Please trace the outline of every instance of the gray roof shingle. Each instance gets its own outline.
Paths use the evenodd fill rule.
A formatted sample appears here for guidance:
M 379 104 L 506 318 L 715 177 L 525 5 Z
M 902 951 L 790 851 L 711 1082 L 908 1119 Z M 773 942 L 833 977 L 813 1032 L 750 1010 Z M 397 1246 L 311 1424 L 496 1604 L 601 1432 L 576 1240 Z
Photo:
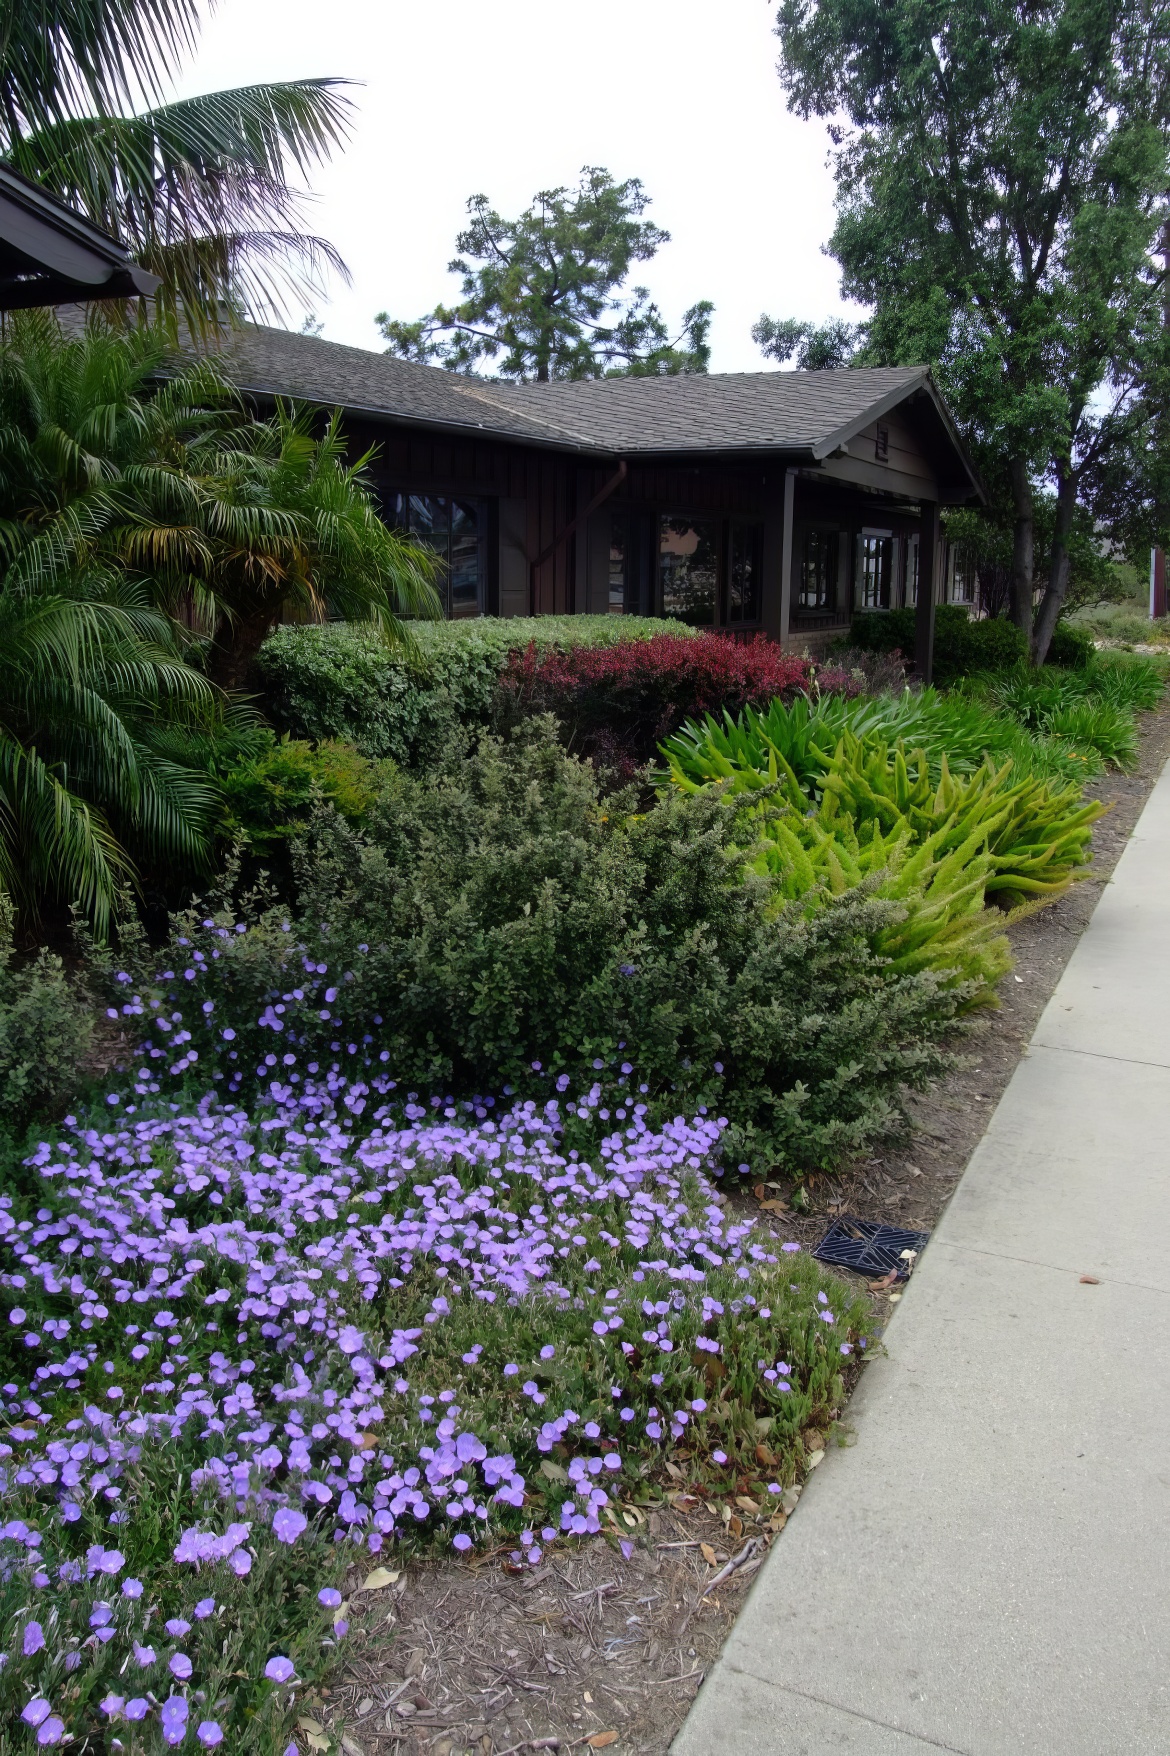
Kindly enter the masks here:
M 885 410 L 930 381 L 926 368 L 742 373 L 515 384 L 473 378 L 278 329 L 250 325 L 220 343 L 220 361 L 228 376 L 243 390 L 310 401 L 386 419 L 467 431 L 601 455 L 756 452 L 824 457 Z

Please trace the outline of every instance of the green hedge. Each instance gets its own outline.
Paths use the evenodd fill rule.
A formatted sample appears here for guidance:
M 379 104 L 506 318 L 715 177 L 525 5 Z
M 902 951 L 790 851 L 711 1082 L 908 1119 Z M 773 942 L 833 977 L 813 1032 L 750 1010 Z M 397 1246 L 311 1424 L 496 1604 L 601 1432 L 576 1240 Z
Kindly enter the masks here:
M 935 616 L 934 675 L 941 684 L 976 672 L 1009 670 L 1028 656 L 1024 634 L 1003 617 L 976 621 L 957 605 L 938 605 Z M 852 643 L 863 650 L 882 652 L 900 650 L 909 661 L 914 659 L 916 610 L 908 608 L 856 615 L 851 630 Z
M 1006 618 L 975 619 L 958 605 L 938 605 L 935 613 L 934 679 L 941 684 L 976 673 L 1009 671 L 1028 659 L 1027 637 Z M 909 661 L 914 659 L 916 610 L 907 608 L 854 616 L 850 637 L 853 645 L 865 651 L 888 652 L 899 650 Z M 1094 650 L 1091 637 L 1066 622 L 1057 623 L 1046 662 L 1069 668 L 1080 668 L 1089 662 Z
M 497 682 L 510 654 L 535 643 L 539 651 L 647 639 L 664 631 L 663 622 L 644 618 L 597 616 L 552 616 L 415 624 L 413 654 L 389 649 L 371 631 L 347 624 L 280 627 L 265 644 L 257 663 L 265 687 L 265 708 L 276 727 L 296 738 L 350 742 L 369 759 L 391 758 L 406 765 L 429 759 L 446 744 L 455 725 L 481 726 L 490 723 Z

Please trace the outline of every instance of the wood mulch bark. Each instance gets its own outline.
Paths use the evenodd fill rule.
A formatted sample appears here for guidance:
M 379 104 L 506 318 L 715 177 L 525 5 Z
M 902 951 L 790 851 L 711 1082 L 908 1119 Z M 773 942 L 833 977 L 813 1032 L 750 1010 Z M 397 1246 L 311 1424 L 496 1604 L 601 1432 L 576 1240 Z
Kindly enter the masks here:
M 333 1688 L 307 1700 L 299 1747 L 325 1748 L 332 1728 L 346 1756 L 504 1756 L 505 1752 L 602 1749 L 665 1756 L 707 1668 L 718 1653 L 770 1543 L 780 1539 L 787 1512 L 768 1516 L 666 1493 L 658 1509 L 629 1508 L 627 1541 L 619 1546 L 599 1537 L 575 1548 L 551 1549 L 537 1570 L 514 1568 L 505 1552 L 468 1562 L 411 1562 L 383 1589 L 360 1593 L 365 1568 L 354 1571 L 348 1659 Z M 1109 774 L 1087 789 L 1113 808 L 1094 828 L 1094 862 L 1088 877 L 1055 903 L 1010 928 L 1016 970 L 1003 984 L 1002 1007 L 976 1019 L 955 1070 L 908 1103 L 915 1127 L 910 1141 L 807 1185 L 808 1211 L 766 1216 L 768 1226 L 811 1247 L 836 1212 L 931 1231 L 985 1128 L 1170 752 L 1169 704 L 1142 718 L 1140 760 L 1131 775 Z M 891 1313 L 887 1293 L 871 1294 L 876 1334 Z M 828 1436 L 806 1433 L 805 1458 L 818 1463 Z M 739 1556 L 742 1564 L 721 1580 L 720 1573 Z M 730 1200 L 755 1206 L 746 1190 Z

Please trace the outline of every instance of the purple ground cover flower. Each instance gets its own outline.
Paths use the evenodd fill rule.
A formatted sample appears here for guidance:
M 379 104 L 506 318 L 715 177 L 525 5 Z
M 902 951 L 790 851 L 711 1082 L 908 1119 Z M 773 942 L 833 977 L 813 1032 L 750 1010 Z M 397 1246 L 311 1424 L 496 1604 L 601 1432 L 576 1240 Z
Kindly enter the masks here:
M 65 1635 L 79 1583 L 109 1591 L 111 1602 L 80 1611 L 65 1663 L 89 1666 L 98 1640 L 118 1673 L 157 1689 L 161 1665 L 141 1613 L 158 1592 L 152 1578 L 118 1580 L 137 1547 L 118 1531 L 136 1518 L 144 1469 L 167 1472 L 190 1517 L 173 1550 L 191 1595 L 165 1599 L 166 1631 L 188 1650 L 161 1654 L 170 1677 L 192 1678 L 217 1649 L 215 1611 L 232 1618 L 246 1598 L 255 1556 L 270 1570 L 293 1546 L 322 1572 L 419 1532 L 459 1555 L 510 1531 L 518 1561 L 534 1566 L 557 1535 L 590 1536 L 618 1521 L 626 1471 L 686 1440 L 693 1458 L 726 1463 L 708 1405 L 749 1352 L 758 1414 L 799 1402 L 813 1365 L 837 1351 L 849 1320 L 840 1298 L 819 1301 L 816 1264 L 781 1259 L 779 1243 L 716 1201 L 713 1179 L 722 1123 L 704 1114 L 653 1129 L 632 1094 L 619 1106 L 601 1084 L 545 1102 L 402 1098 L 383 1071 L 302 1073 L 286 1027 L 264 1096 L 248 1110 L 210 1095 L 171 1103 L 141 1078 L 112 1111 L 72 1119 L 28 1161 L 42 1202 L 21 1231 L 11 1197 L 0 1194 L 0 1286 L 38 1337 L 23 1380 L 0 1387 L 6 1441 L 0 1448 L 0 1560 L 46 1592 Z M 218 1742 L 177 1693 L 156 1710 L 164 1743 Z M 764 1311 L 789 1359 L 754 1373 Z M 587 1151 L 568 1145 L 567 1127 L 610 1115 Z M 15 1663 L 36 1659 L 44 1628 L 26 1621 Z M 144 1694 L 116 1710 L 133 1723 L 155 1712 Z M 323 1609 L 340 1612 L 343 1594 L 328 1583 L 316 1594 Z M 174 1056 L 186 1026 L 173 1016 L 165 1033 Z M 546 1524 L 520 1529 L 544 1495 Z
M 265 1677 L 278 1683 L 288 1682 L 295 1674 L 295 1668 L 292 1663 L 287 1657 L 277 1656 L 267 1661 L 264 1672 Z

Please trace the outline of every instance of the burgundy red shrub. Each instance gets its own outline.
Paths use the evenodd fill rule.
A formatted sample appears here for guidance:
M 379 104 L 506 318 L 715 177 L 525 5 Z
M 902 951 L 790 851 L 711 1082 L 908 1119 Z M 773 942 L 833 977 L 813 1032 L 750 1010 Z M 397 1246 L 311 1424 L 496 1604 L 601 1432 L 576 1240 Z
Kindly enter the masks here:
M 711 633 L 694 636 L 665 632 L 650 638 L 607 647 L 576 646 L 567 650 L 540 653 L 534 645 L 512 655 L 500 681 L 504 694 L 520 712 L 551 712 L 560 720 L 574 749 L 624 770 L 654 759 L 659 742 L 690 717 L 727 710 L 734 714 L 748 704 L 762 707 L 777 697 L 787 702 L 817 688 L 817 675 L 810 659 L 785 654 L 775 642 L 762 635 L 747 643 Z M 856 694 L 857 685 L 842 675 L 829 684 Z

